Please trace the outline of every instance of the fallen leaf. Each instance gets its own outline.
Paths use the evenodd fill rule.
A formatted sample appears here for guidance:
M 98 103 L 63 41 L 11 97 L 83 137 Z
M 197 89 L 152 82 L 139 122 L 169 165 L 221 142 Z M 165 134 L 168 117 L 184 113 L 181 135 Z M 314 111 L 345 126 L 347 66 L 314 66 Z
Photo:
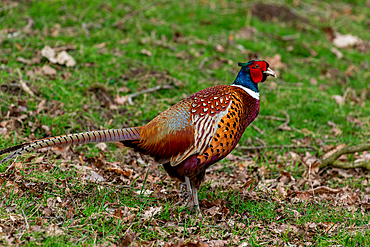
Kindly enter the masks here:
M 343 96 L 339 95 L 333 95 L 331 98 L 335 100 L 337 104 L 342 106 L 343 105 L 344 105 L 345 100 Z
M 214 47 L 214 48 L 217 52 L 224 53 L 226 50 L 227 49 L 223 46 L 219 44 L 215 44 Z
M 317 79 L 312 77 L 310 80 L 310 84 L 313 85 L 317 85 L 318 83 Z
M 49 236 L 54 236 L 65 235 L 64 231 L 60 229 L 57 225 L 53 224 L 50 224 L 46 229 L 46 235 Z
M 215 214 L 219 213 L 220 208 L 216 206 L 214 206 L 208 209 L 204 210 L 204 212 L 210 214 L 212 216 L 217 215 Z
M 124 105 L 128 100 L 128 96 L 124 96 L 120 97 L 119 95 L 116 95 L 116 99 L 115 97 L 114 102 L 115 102 L 119 105 Z
M 157 214 L 161 212 L 162 208 L 163 207 L 150 207 L 150 209 L 146 211 L 145 212 L 143 216 L 144 220 L 148 220 L 153 217 Z
M 137 193 L 137 194 L 145 196 L 148 196 L 154 192 L 151 190 L 140 190 L 135 192 Z
M 333 44 L 340 48 L 345 48 L 351 46 L 353 46 L 360 43 L 362 41 L 359 38 L 350 34 L 343 35 L 339 33 L 335 33 L 335 36 L 333 40 Z
M 98 143 L 100 144 L 96 144 L 95 147 L 102 151 L 105 151 L 107 148 L 107 144 L 105 143 Z
M 351 65 L 346 69 L 345 73 L 347 76 L 352 77 L 354 76 L 354 74 L 357 70 L 356 66 L 352 65 Z
M 305 192 L 299 194 L 295 197 L 300 201 L 306 201 L 310 199 L 310 195 Z
M 64 64 L 68 67 L 72 67 L 76 65 L 76 61 L 74 60 L 72 56 L 71 56 L 65 51 L 63 51 L 59 53 L 56 59 L 58 64 L 62 65 Z
M 130 233 L 127 233 L 125 236 L 121 237 L 118 241 L 119 247 L 126 247 L 130 246 L 131 242 L 132 243 L 134 239 L 134 234 Z
M 56 57 L 56 53 L 55 49 L 54 49 L 49 46 L 45 46 L 41 51 L 41 55 L 49 60 L 51 63 L 63 65 L 65 64 L 68 67 L 72 67 L 76 65 L 76 61 L 74 60 L 72 56 L 70 56 L 65 50 L 61 51 Z
M 56 75 L 57 71 L 53 68 L 46 64 L 40 69 L 42 69 L 42 73 L 45 75 L 49 75 L 51 76 Z
M 142 49 L 141 52 L 141 54 L 147 55 L 148 57 L 152 56 L 152 52 L 148 50 L 144 49 Z
M 53 63 L 57 63 L 57 61 L 55 57 L 56 54 L 55 53 L 54 49 L 49 46 L 45 46 L 41 51 L 41 55 L 46 58 L 51 62 Z
M 284 64 L 281 60 L 282 56 L 280 54 L 276 54 L 272 57 L 266 57 L 265 59 L 269 64 L 271 68 L 276 69 L 284 69 L 286 68 L 286 64 Z
M 249 26 L 248 27 L 244 27 L 242 28 L 236 33 L 235 38 L 238 39 L 243 39 L 247 40 L 253 38 L 256 33 L 257 33 L 257 29 L 255 27 Z
M 280 197 L 285 198 L 287 194 L 286 190 L 284 186 L 284 183 L 283 182 L 279 182 L 277 185 L 277 193 Z

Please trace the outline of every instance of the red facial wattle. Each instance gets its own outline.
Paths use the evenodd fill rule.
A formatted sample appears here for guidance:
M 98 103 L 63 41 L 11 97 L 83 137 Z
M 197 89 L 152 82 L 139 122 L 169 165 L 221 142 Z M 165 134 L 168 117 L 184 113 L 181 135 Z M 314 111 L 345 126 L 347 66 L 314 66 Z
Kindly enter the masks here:
M 262 81 L 263 81 L 264 76 L 263 71 L 265 71 L 267 70 L 267 66 L 266 62 L 262 61 L 254 61 L 254 63 L 249 66 L 250 70 L 251 80 L 252 78 L 253 82 L 258 83 Z

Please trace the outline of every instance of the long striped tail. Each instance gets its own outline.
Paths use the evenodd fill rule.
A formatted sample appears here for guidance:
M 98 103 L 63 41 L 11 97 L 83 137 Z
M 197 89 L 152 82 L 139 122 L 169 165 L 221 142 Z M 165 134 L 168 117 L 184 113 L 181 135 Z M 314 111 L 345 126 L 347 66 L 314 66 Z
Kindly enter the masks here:
M 140 126 L 135 128 L 116 129 L 108 130 L 103 130 L 81 133 L 65 135 L 55 137 L 51 137 L 43 139 L 28 143 L 26 143 L 11 147 L 0 151 L 0 155 L 12 152 L 12 153 L 0 161 L 0 165 L 1 164 L 13 159 L 22 154 L 30 152 L 41 148 L 57 146 L 62 146 L 76 144 L 92 143 L 109 142 L 123 141 L 138 140 L 140 139 Z

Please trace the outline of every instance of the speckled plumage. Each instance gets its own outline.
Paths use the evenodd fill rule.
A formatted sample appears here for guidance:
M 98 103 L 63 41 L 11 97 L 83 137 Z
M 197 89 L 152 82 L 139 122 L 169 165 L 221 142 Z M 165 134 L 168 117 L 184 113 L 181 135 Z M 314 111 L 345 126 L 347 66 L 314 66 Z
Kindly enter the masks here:
M 133 148 L 140 152 L 154 157 L 156 161 L 162 163 L 168 174 L 172 177 L 185 182 L 193 198 L 194 204 L 198 206 L 197 190 L 204 178 L 206 168 L 225 157 L 235 148 L 246 128 L 258 115 L 260 105 L 258 88 L 257 83 L 265 81 L 268 75 L 276 76 L 266 62 L 256 60 L 238 65 L 242 67 L 233 84 L 229 86 L 216 86 L 202 90 L 181 101 L 165 111 L 144 126 L 117 130 L 110 130 L 96 131 L 48 138 L 30 143 L 23 144 L 0 151 L 0 154 L 12 152 L 9 156 L 4 159 L 1 163 L 8 161 L 22 154 L 39 148 L 81 143 L 121 141 L 124 145 Z

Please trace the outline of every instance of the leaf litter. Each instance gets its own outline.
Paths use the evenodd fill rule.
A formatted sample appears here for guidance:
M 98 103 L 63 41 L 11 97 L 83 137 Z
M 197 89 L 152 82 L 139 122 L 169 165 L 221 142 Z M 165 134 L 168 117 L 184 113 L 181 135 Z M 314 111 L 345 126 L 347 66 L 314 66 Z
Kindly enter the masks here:
M 224 171 L 221 164 L 214 165 L 211 170 L 207 172 L 207 178 L 205 182 L 206 196 L 202 198 L 200 204 L 203 214 L 202 218 L 196 219 L 192 225 L 187 227 L 186 231 L 196 233 L 199 229 L 199 224 L 203 225 L 203 230 L 207 229 L 213 232 L 213 238 L 201 237 L 187 242 L 182 236 L 184 229 L 182 219 L 193 217 L 171 207 L 170 211 L 172 223 L 162 219 L 161 214 L 163 207 L 151 204 L 140 214 L 137 209 L 114 203 L 106 209 L 105 217 L 120 218 L 125 222 L 133 222 L 134 218 L 143 220 L 142 224 L 150 220 L 150 230 L 159 231 L 168 236 L 167 246 L 185 246 L 185 242 L 199 246 L 224 246 L 237 243 L 247 237 L 243 234 L 233 233 L 235 229 L 239 229 L 243 232 L 265 223 L 251 212 L 240 210 L 231 213 L 232 202 L 225 198 L 213 199 L 215 193 L 239 193 L 244 200 L 263 204 L 269 201 L 273 201 L 278 213 L 274 222 L 269 224 L 267 228 L 262 230 L 257 238 L 261 241 L 268 240 L 271 244 L 280 242 L 282 238 L 286 233 L 293 243 L 301 243 L 300 236 L 304 235 L 306 241 L 312 240 L 323 231 L 329 234 L 336 235 L 335 229 L 343 227 L 334 222 L 323 222 L 319 220 L 302 225 L 293 220 L 302 216 L 302 212 L 296 207 L 303 202 L 307 208 L 314 207 L 318 204 L 324 205 L 329 201 L 331 210 L 353 209 L 370 210 L 370 198 L 366 192 L 348 187 L 336 188 L 326 185 L 329 178 L 336 178 L 338 184 L 349 176 L 340 174 L 341 169 L 331 168 L 321 175 L 317 167 L 317 158 L 309 153 L 303 154 L 288 152 L 284 157 L 286 163 L 296 162 L 294 166 L 304 166 L 306 171 L 302 176 L 297 177 L 291 172 L 281 170 L 278 177 L 271 173 L 271 168 L 258 167 L 253 162 L 243 165 L 246 161 L 242 159 L 234 159 L 228 166 L 232 173 Z M 71 159 L 72 165 L 65 162 L 61 164 L 61 170 L 76 168 L 77 175 L 81 178 L 85 177 L 93 182 L 96 189 L 111 188 L 115 191 L 114 186 L 125 184 L 130 185 L 136 177 L 138 182 L 131 188 L 138 193 L 129 195 L 139 201 L 140 196 L 155 198 L 176 203 L 180 200 L 177 190 L 169 188 L 178 188 L 179 184 L 162 172 L 158 171 L 158 164 L 144 156 L 127 149 L 123 158 L 125 162 L 108 162 L 103 156 L 92 158 L 83 158 L 83 170 L 77 159 Z M 2 190 L 7 193 L 23 193 L 34 190 L 37 195 L 41 196 L 45 190 L 52 194 L 55 189 L 26 176 L 33 169 L 44 169 L 45 167 L 37 167 L 26 169 L 31 163 L 19 163 L 11 168 L 12 173 L 1 174 Z M 85 200 L 84 192 L 71 197 L 49 197 L 40 209 L 46 217 L 56 217 L 63 215 L 70 219 L 78 220 L 79 216 L 76 202 Z M 59 228 L 58 221 L 41 228 L 31 228 L 47 236 L 68 234 L 68 229 Z M 59 184 L 70 191 L 73 187 L 73 179 Z M 350 170 L 351 178 L 361 179 L 362 173 L 358 171 Z M 132 232 L 131 245 L 135 246 L 139 238 L 136 232 Z M 224 233 L 230 231 L 230 237 L 221 236 L 215 226 L 221 227 Z M 102 179 L 93 179 L 88 171 L 95 171 Z M 370 155 L 366 153 L 357 155 L 358 159 L 369 159 Z M 167 189 L 163 192 L 163 187 L 157 185 L 158 180 L 163 182 Z M 13 181 L 18 176 L 24 177 L 17 184 Z M 285 218 L 290 219 L 288 223 L 278 223 Z M 17 221 L 17 216 L 9 216 L 11 221 Z M 339 148 L 329 149 L 329 155 Z M 4 226 L 5 221 L 1 220 L 0 227 Z M 10 234 L 15 228 L 9 232 L 8 227 L 5 234 Z M 183 230 L 177 231 L 171 231 L 179 227 Z M 249 218 L 248 225 L 243 219 Z M 22 176 L 21 170 L 27 173 Z M 77 183 L 84 184 L 82 179 Z M 87 194 L 94 193 L 94 189 Z M 142 189 L 145 181 L 145 190 Z

